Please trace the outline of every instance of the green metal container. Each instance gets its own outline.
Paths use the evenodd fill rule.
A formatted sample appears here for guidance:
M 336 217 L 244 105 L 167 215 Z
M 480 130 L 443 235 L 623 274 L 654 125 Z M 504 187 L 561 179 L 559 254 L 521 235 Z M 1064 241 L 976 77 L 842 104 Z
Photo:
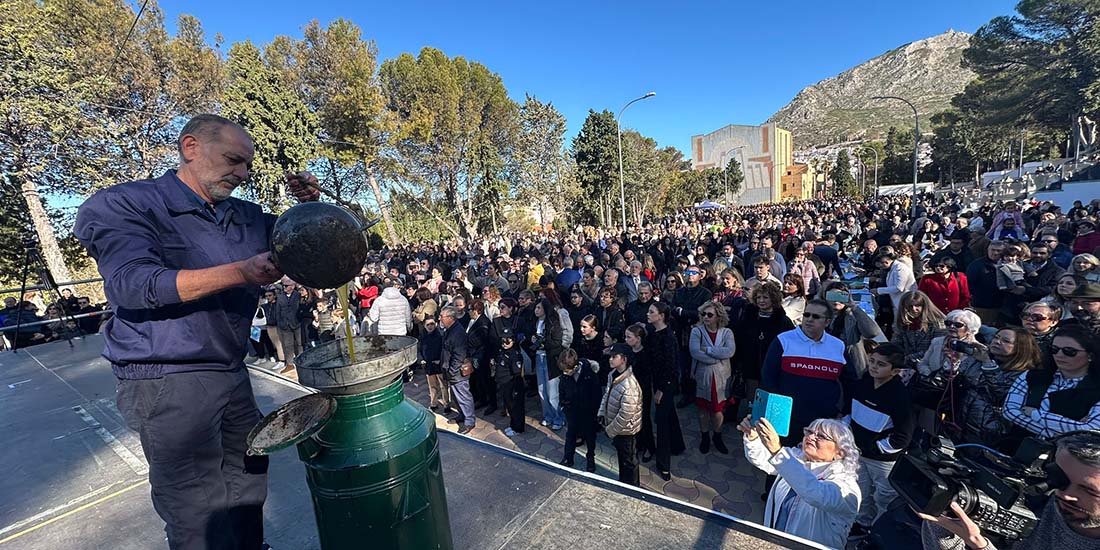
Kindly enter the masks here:
M 325 392 L 294 400 L 267 416 L 250 435 L 250 453 L 265 454 L 295 445 L 304 464 L 315 510 L 321 547 L 326 550 L 373 548 L 449 549 L 453 548 L 434 415 L 422 406 L 404 397 L 401 377 L 407 365 L 415 360 L 415 338 L 374 336 L 355 338 L 356 361 L 351 365 L 343 342 L 333 342 L 307 351 L 296 359 L 300 383 Z

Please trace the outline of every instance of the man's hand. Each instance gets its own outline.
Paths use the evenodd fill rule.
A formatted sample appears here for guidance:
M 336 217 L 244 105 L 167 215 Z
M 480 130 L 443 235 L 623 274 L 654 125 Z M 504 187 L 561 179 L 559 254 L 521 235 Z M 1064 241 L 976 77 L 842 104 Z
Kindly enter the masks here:
M 934 517 L 920 513 L 916 514 L 924 520 L 937 525 L 960 537 L 968 548 L 979 549 L 988 546 L 989 542 L 981 533 L 980 528 L 970 519 L 956 502 L 952 502 L 950 507 L 958 519 L 945 516 Z
M 253 285 L 265 285 L 273 283 L 278 280 L 283 276 L 282 272 L 273 264 L 270 252 L 265 252 L 236 263 L 239 272 L 245 283 Z
M 285 176 L 285 183 L 289 192 L 300 202 L 306 202 L 317 201 L 320 195 L 319 184 L 317 178 L 307 171 L 296 173 L 288 172 Z
M 659 405 L 663 396 L 663 392 L 660 390 L 656 390 L 653 395 L 654 403 Z

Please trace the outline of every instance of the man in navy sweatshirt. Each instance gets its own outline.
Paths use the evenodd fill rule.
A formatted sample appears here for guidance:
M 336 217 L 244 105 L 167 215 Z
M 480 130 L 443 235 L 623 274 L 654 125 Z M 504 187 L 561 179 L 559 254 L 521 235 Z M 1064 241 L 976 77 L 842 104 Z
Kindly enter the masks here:
M 877 347 L 867 360 L 868 371 L 864 377 L 850 385 L 850 398 L 846 404 L 846 420 L 852 430 L 856 444 L 860 451 L 859 483 L 863 496 L 858 516 L 852 530 L 855 536 L 866 535 L 874 521 L 883 513 L 897 494 L 887 479 L 892 467 L 910 443 L 915 425 L 908 389 L 897 375 L 906 366 L 903 349 L 892 344 L 884 344 Z
M 246 434 L 261 418 L 243 361 L 261 288 L 283 276 L 269 256 L 269 236 L 276 218 L 255 204 L 230 196 L 249 177 L 254 153 L 253 141 L 242 127 L 221 116 L 197 115 L 184 126 L 177 142 L 181 165 L 155 179 L 123 183 L 98 192 L 80 206 L 73 232 L 97 262 L 114 315 L 104 324 L 105 356 L 118 380 L 117 404 L 129 427 L 138 432 L 148 464 L 153 506 L 165 521 L 169 548 L 261 548 L 263 537 L 263 505 L 266 495 L 266 457 L 246 457 Z M 287 189 L 301 201 L 317 200 L 316 178 L 305 173 L 286 177 Z

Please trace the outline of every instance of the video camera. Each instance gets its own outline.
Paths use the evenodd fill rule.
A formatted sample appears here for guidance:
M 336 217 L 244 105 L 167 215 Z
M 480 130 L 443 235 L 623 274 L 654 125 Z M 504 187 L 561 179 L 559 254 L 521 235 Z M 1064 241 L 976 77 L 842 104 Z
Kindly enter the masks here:
M 950 513 L 950 504 L 955 501 L 971 519 L 986 533 L 1013 540 L 1028 536 L 1039 522 L 1036 511 L 1040 510 L 1050 490 L 1068 485 L 1065 475 L 1053 460 L 1054 447 L 1051 443 L 1026 438 L 1013 458 L 976 445 L 961 445 L 957 448 L 949 438 L 930 436 L 918 449 L 912 450 L 897 461 L 888 478 L 899 495 L 916 511 L 932 516 Z M 972 448 L 978 451 L 964 457 L 960 449 Z

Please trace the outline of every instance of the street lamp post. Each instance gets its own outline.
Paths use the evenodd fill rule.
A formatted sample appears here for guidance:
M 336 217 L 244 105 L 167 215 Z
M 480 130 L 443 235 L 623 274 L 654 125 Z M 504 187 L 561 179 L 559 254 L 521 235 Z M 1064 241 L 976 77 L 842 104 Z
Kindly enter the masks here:
M 621 117 L 624 111 L 632 104 L 639 101 L 655 96 L 655 92 L 650 91 L 643 96 L 630 101 L 620 110 L 616 118 L 618 138 L 618 154 L 620 177 L 620 198 L 621 214 L 622 232 L 626 232 L 625 192 L 623 173 L 621 130 Z
M 872 146 L 868 145 L 864 145 L 861 149 L 869 149 L 874 153 L 875 157 L 874 178 L 875 196 L 878 197 L 878 172 L 879 158 L 879 154 L 876 148 Z
M 914 139 L 913 164 L 913 192 L 911 212 L 912 219 L 916 219 L 917 207 L 918 164 L 919 158 L 919 142 L 920 138 L 919 123 L 919 117 L 916 107 L 909 101 L 903 98 L 895 96 L 875 96 L 871 99 L 880 100 L 891 99 L 900 101 L 905 103 L 913 110 L 915 126 Z

